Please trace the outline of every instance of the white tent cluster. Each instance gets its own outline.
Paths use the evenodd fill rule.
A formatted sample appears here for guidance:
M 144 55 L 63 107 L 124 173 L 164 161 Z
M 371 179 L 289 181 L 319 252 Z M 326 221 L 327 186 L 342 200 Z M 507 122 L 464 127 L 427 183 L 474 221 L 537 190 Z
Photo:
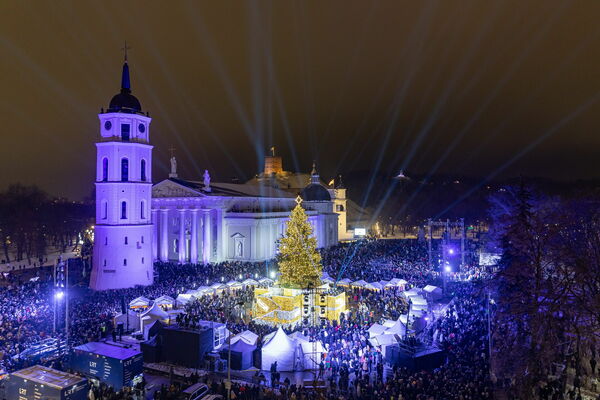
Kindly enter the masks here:
M 377 290 L 379 291 L 389 289 L 399 288 L 399 290 L 403 291 L 408 283 L 405 279 L 394 278 L 388 281 L 382 280 L 381 281 L 369 282 L 361 279 L 354 282 L 347 278 L 344 278 L 337 281 L 337 285 L 342 286 L 356 288 L 361 288 L 369 290 Z M 322 282 L 331 284 L 335 284 L 335 279 L 329 276 L 329 274 L 325 272 L 322 276 Z
M 167 295 L 163 295 L 153 300 L 143 296 L 138 297 L 130 301 L 127 313 L 121 313 L 115 316 L 113 321 L 116 328 L 122 322 L 124 330 L 133 330 L 134 332 L 143 333 L 146 340 L 148 330 L 156 321 L 160 321 L 165 324 L 169 324 L 176 319 L 177 314 L 183 312 L 182 308 L 189 302 L 206 295 L 212 295 L 220 291 L 228 289 L 236 290 L 252 286 L 272 286 L 275 282 L 271 279 L 266 277 L 257 280 L 249 278 L 242 281 L 238 281 L 232 280 L 226 283 L 221 283 L 217 282 L 209 286 L 201 286 L 195 289 L 191 289 L 179 294 L 175 299 Z
M 430 310 L 430 303 L 439 300 L 442 296 L 442 292 L 439 287 L 428 285 L 421 289 L 412 289 L 403 291 L 402 295 L 410 302 L 409 313 L 401 315 L 397 320 L 387 320 L 380 324 L 374 324 L 368 329 L 369 335 L 369 342 L 374 346 L 380 346 L 384 355 L 387 347 L 395 345 L 406 335 L 407 325 L 410 331 L 419 332 L 427 326 L 427 321 Z
M 268 335 L 263 339 L 262 356 L 262 370 L 268 370 L 273 363 L 277 360 L 277 371 L 299 371 L 309 369 L 317 369 L 325 351 L 321 341 L 311 342 L 305 336 L 298 332 L 287 335 L 280 326 L 278 330 Z

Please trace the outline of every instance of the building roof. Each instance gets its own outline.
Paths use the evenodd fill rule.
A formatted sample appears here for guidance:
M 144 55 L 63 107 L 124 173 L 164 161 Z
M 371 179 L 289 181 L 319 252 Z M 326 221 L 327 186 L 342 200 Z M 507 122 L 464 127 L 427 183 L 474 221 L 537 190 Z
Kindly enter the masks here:
M 265 185 L 259 184 L 260 185 L 246 184 L 225 183 L 211 182 L 210 185 L 211 192 L 204 191 L 204 182 L 184 180 L 177 178 L 169 178 L 169 180 L 209 196 L 221 196 L 244 197 L 256 197 L 279 198 L 295 198 L 294 194 Z
M 117 345 L 110 344 L 103 342 L 90 342 L 76 347 L 75 346 L 74 350 L 78 350 L 108 357 L 121 360 L 125 360 L 137 355 L 141 353 L 136 350 L 131 348 L 127 348 Z
M 39 365 L 35 365 L 15 372 L 11 375 L 30 380 L 37 383 L 42 384 L 61 389 L 70 387 L 86 380 L 78 376 Z
M 328 191 L 324 186 L 319 183 L 311 183 L 302 190 L 301 195 L 303 201 L 331 201 L 331 197 Z

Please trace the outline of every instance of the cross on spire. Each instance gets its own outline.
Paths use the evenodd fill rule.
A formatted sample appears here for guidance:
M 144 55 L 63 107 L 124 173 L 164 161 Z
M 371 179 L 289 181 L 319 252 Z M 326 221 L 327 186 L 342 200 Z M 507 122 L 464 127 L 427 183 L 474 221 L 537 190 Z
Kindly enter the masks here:
M 125 39 L 124 45 L 125 46 L 120 49 L 124 52 L 124 61 L 127 62 L 127 50 L 131 49 L 131 47 L 127 46 L 127 43 Z

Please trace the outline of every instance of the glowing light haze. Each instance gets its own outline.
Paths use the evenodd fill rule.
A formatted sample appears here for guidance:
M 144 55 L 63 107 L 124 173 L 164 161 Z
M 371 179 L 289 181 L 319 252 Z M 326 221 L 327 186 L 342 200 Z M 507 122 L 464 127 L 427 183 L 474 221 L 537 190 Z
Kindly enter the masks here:
M 392 0 L 379 2 L 345 1 L 176 2 L 167 4 L 160 2 L 4 2 L 0 7 L 0 74 L 4 77 L 0 104 L 3 138 L 0 148 L 0 189 L 13 182 L 34 183 L 53 194 L 79 198 L 92 194 L 98 112 L 118 89 L 124 39 L 132 48 L 129 53 L 132 87 L 153 120 L 154 182 L 167 176 L 169 149 L 174 146 L 181 176 L 199 180 L 207 168 L 216 182 L 238 177 L 242 182 L 262 170 L 263 157 L 274 144 L 288 169 L 308 171 L 315 158 L 324 179 L 358 170 L 381 169 L 395 175 L 403 168 L 407 175 L 444 173 L 453 175 L 492 176 L 536 175 L 565 179 L 599 177 L 597 158 L 600 141 L 600 51 L 600 1 L 413 2 Z

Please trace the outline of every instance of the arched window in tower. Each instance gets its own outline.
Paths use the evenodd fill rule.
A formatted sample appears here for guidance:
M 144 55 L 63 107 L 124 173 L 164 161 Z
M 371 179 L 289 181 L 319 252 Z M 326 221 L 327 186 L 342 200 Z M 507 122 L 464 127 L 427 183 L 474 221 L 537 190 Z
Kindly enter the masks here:
M 145 159 L 142 159 L 141 162 L 141 181 L 145 181 L 144 182 L 147 180 L 146 177 L 146 163 Z
M 128 181 L 129 170 L 128 166 L 129 167 L 128 159 L 127 158 L 123 158 L 121 161 L 121 181 L 125 182 Z
M 140 217 L 141 219 L 145 219 L 145 201 L 142 200 L 140 204 Z
M 108 182 L 108 158 L 103 158 L 102 163 L 102 181 L 106 182 L 107 180 Z
M 127 205 L 126 201 L 122 201 L 121 204 L 121 219 L 127 219 Z

